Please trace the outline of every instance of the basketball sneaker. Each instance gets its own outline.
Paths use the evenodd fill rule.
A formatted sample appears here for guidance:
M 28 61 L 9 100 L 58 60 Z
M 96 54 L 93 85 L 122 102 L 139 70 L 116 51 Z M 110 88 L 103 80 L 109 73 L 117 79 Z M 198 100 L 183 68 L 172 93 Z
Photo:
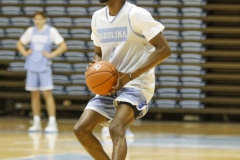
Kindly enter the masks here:
M 57 133 L 58 132 L 58 128 L 57 123 L 48 123 L 44 130 L 45 133 Z
M 39 123 L 37 124 L 33 124 L 33 126 L 31 126 L 28 130 L 28 132 L 41 132 L 42 130 L 41 124 Z
M 111 137 L 110 138 L 109 128 L 107 127 L 103 127 L 101 131 L 101 135 L 103 139 L 110 139 Z M 134 137 L 134 133 L 130 131 L 132 130 L 128 129 L 127 128 L 126 134 L 127 135 L 125 135 L 127 139 L 133 139 Z

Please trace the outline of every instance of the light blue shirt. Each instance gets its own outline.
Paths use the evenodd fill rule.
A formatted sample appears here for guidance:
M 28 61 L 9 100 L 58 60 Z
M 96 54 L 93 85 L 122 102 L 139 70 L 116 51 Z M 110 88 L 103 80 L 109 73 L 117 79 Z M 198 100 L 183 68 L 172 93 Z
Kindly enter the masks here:
M 45 51 L 49 53 L 50 53 L 52 48 L 52 44 L 50 38 L 50 26 L 48 26 L 42 31 L 38 31 L 38 30 L 35 26 L 33 29 L 30 44 L 30 49 L 32 50 L 32 54 L 31 54 L 26 58 L 25 65 L 25 69 L 29 71 L 36 72 L 41 72 L 49 70 L 51 68 L 50 63 L 51 65 L 51 61 L 43 55 L 44 50 Z

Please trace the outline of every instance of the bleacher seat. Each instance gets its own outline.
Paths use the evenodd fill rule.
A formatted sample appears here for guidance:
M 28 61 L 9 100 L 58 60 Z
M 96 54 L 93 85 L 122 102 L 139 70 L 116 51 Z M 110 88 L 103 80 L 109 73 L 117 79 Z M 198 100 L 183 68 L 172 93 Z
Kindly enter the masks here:
M 181 39 L 181 35 L 179 31 L 171 30 L 164 30 L 163 33 L 164 36 L 167 40 L 172 39 L 174 40 Z
M 179 104 L 181 108 L 190 109 L 200 109 L 204 108 L 204 105 L 200 103 L 202 102 L 195 100 L 183 100 L 179 102 Z
M 181 3 L 181 1 L 179 0 L 159 0 L 159 4 L 164 5 L 180 5 Z
M 0 17 L 0 26 L 9 26 L 9 19 L 8 18 Z
M 98 6 L 92 6 L 88 7 L 88 9 L 89 15 L 93 15 L 94 12 L 104 7 Z M 98 2 L 99 2 L 99 1 L 98 0 Z
M 76 50 L 87 49 L 88 48 L 85 41 L 79 40 L 67 40 L 66 42 L 68 46 L 68 49 L 71 50 Z
M 177 107 L 177 101 L 175 100 L 171 100 L 165 99 L 167 100 L 162 99 L 160 100 L 155 100 L 156 107 L 161 108 L 172 108 L 172 109 Z
M 180 88 L 181 97 L 184 98 L 205 98 L 206 96 L 203 92 L 202 94 L 202 90 L 197 88 L 182 88 L 181 90 Z
M 73 70 L 72 65 L 68 63 L 53 63 L 52 67 L 53 69 L 53 71 L 58 72 L 72 72 Z
M 89 94 L 85 86 L 67 86 L 66 88 L 65 86 L 66 93 L 69 95 L 83 95 L 84 96 L 89 95 Z
M 160 16 L 179 16 L 180 14 L 179 9 L 174 7 L 159 7 L 161 8 L 157 8 L 157 10 Z
M 157 3 L 157 1 L 155 0 L 135 0 L 135 4 L 140 5 L 152 5 Z
M 7 28 L 5 29 L 6 35 L 6 37 L 15 37 L 19 38 L 24 32 L 24 29 L 20 28 Z
M 23 4 L 42 4 L 43 2 L 43 0 L 23 0 Z
M 95 53 L 96 52 L 89 52 L 87 53 L 88 61 L 92 61 L 94 59 Z
M 67 0 L 45 0 L 45 3 L 48 4 L 66 4 L 67 2 Z
M 72 19 L 68 17 L 59 17 L 57 18 L 52 18 L 52 19 L 53 26 L 60 27 L 64 27 L 62 26 L 66 27 L 69 26 L 69 27 L 73 26 Z
M 90 0 L 68 0 L 68 3 L 71 4 L 79 4 L 77 5 L 82 4 L 89 4 L 90 2 Z
M 16 53 L 14 51 L 6 50 L 0 50 L 0 60 L 14 60 L 16 57 Z
M 99 0 L 90 0 L 90 3 L 93 4 L 98 4 L 99 6 Z
M 31 18 L 23 17 L 12 17 L 14 18 L 10 18 L 12 19 L 10 20 L 12 25 L 15 26 L 27 26 L 25 27 L 30 26 L 32 25 L 30 19 Z
M 58 7 L 52 6 L 47 6 L 46 8 L 45 6 L 45 11 L 47 15 L 63 15 L 61 16 L 66 15 L 65 7 L 56 6 Z
M 178 89 L 176 88 L 160 88 L 156 90 L 157 95 L 158 97 L 169 98 L 176 98 L 181 96 L 178 94 Z
M 207 84 L 201 79 L 203 78 L 195 77 L 181 77 L 181 82 L 183 86 L 204 86 Z
M 184 74 L 206 74 L 206 71 L 201 68 L 203 67 L 199 66 L 187 65 L 183 65 L 179 67 L 181 68 L 181 73 Z
M 0 28 L 0 37 L 2 37 L 6 36 L 5 33 L 4 29 Z
M 87 11 L 86 7 L 67 7 L 67 11 L 68 15 L 73 16 L 77 16 L 75 15 L 80 16 L 88 15 L 88 11 Z
M 22 1 L 20 0 L 1 0 L 1 3 L 4 4 L 18 4 Z
M 21 9 L 20 7 L 16 6 L 2 6 L 1 9 L 2 14 L 5 15 L 21 15 L 22 14 Z
M 177 86 L 181 85 L 180 80 L 180 78 L 175 76 L 161 76 L 157 78 L 159 85 L 164 86 Z
M 65 91 L 64 86 L 56 85 L 54 85 L 54 89 L 52 91 L 53 94 L 56 95 L 64 95 L 65 93 Z
M 182 15 L 185 16 L 194 17 L 192 16 L 198 17 L 202 17 L 200 16 L 204 17 L 208 14 L 201 8 L 193 7 L 183 7 L 185 8 L 181 8 Z
M 178 65 L 161 65 L 157 66 L 157 68 L 156 73 L 163 74 L 180 74 L 181 73 L 180 69 Z
M 94 41 L 88 41 L 87 43 L 88 49 L 93 50 L 94 50 L 95 46 L 93 42 Z
M 72 37 L 75 38 L 90 38 L 91 30 L 87 29 L 79 28 L 80 29 L 76 28 L 78 29 L 71 29 L 70 32 Z
M 33 15 L 38 11 L 43 11 L 43 8 L 42 7 L 34 6 L 27 6 L 23 8 L 24 14 L 27 15 Z
M 61 35 L 62 36 L 65 38 L 70 38 L 71 36 L 68 29 L 64 28 L 57 28 L 58 31 Z
M 85 73 L 88 66 L 89 66 L 88 63 L 75 63 L 77 64 L 73 64 L 74 71 L 77 72 L 84 72 Z
M 159 20 L 161 24 L 162 24 L 167 28 L 180 28 L 181 26 L 180 20 L 178 19 L 173 18 L 171 19 L 165 18 L 167 19 L 161 19 Z
M 176 51 L 180 51 L 181 50 L 181 46 L 180 48 L 179 43 L 175 42 L 168 42 L 168 43 L 170 47 L 172 52 Z
M 185 53 L 180 55 L 181 59 L 182 62 L 185 63 L 205 63 L 206 60 L 204 59 L 202 55 L 198 54 Z
M 206 49 L 205 45 L 204 47 L 202 43 L 196 42 L 182 42 L 181 45 L 183 51 L 197 51 L 195 52 L 205 51 Z
M 17 41 L 16 39 L 3 39 L 2 41 L 1 39 L 1 44 L 2 48 L 7 49 L 16 49 L 16 45 Z
M 182 31 L 181 35 L 182 33 L 182 38 L 188 40 L 205 40 L 206 39 L 206 35 L 204 35 L 202 31 L 199 31 L 189 30 L 187 31 Z
M 8 70 L 11 71 L 25 71 L 24 66 L 24 62 L 13 62 L 9 63 L 9 65 Z
M 72 21 L 74 21 L 74 25 L 79 27 L 79 26 L 83 27 L 87 27 L 91 26 L 91 18 L 76 18 Z
M 206 28 L 207 25 L 201 20 L 197 19 L 182 19 L 181 22 L 183 28 Z
M 182 0 L 183 4 L 186 5 L 206 5 L 207 4 L 207 0 Z
M 84 74 L 76 74 L 68 76 L 70 77 L 72 83 L 75 84 L 81 84 L 85 85 L 86 83 L 86 78 Z
M 66 58 L 66 60 L 77 61 L 87 61 L 88 60 L 85 54 L 86 53 L 80 52 L 67 52 L 64 54 Z
M 69 76 L 63 75 L 53 75 L 52 78 L 54 83 L 59 83 L 66 84 L 70 83 L 70 81 L 68 77 Z

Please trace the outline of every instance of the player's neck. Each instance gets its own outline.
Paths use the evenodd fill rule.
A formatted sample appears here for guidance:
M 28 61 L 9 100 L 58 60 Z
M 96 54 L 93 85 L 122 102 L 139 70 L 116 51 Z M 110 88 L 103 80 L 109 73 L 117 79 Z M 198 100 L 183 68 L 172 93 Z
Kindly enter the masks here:
M 36 27 L 38 31 L 39 31 L 43 30 L 44 26 L 45 25 L 41 26 L 38 26 Z
M 115 1 L 111 1 L 108 3 L 107 4 L 109 11 L 109 15 L 112 16 L 116 16 L 121 9 L 125 3 L 125 0 L 117 0 Z

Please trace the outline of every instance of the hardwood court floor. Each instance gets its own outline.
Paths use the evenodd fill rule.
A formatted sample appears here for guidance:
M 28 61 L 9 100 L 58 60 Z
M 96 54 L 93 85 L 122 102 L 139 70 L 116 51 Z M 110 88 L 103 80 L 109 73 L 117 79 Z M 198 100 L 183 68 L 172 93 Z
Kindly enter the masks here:
M 240 160 L 240 124 L 232 124 L 220 123 L 216 124 L 210 123 L 188 123 L 158 122 L 142 122 L 138 121 L 131 126 L 131 130 L 135 133 L 135 138 L 128 140 L 129 147 L 128 150 L 127 160 Z M 60 131 L 59 134 L 28 134 L 26 129 L 30 126 L 29 119 L 4 118 L 0 118 L 0 159 L 9 160 L 80 160 L 91 160 L 83 148 L 77 141 L 72 131 L 73 125 L 78 120 L 66 120 L 62 119 L 58 121 Z M 100 135 L 101 127 L 99 126 L 94 131 L 94 132 L 100 140 L 109 155 L 111 154 L 112 145 L 110 140 L 103 140 Z M 43 128 L 47 121 L 43 120 Z

